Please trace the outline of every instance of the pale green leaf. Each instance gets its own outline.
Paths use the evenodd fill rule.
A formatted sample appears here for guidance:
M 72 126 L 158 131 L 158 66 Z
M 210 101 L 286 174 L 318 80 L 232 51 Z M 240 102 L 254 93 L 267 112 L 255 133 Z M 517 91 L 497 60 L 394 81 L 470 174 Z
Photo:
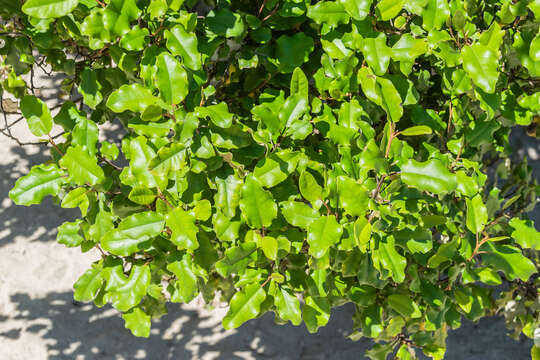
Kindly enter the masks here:
M 243 289 L 235 294 L 230 301 L 229 306 L 230 304 L 229 310 L 223 319 L 222 323 L 224 328 L 228 330 L 238 327 L 247 321 L 253 319 L 259 314 L 262 304 L 266 297 L 265 290 L 258 283 L 254 283 L 247 286 Z

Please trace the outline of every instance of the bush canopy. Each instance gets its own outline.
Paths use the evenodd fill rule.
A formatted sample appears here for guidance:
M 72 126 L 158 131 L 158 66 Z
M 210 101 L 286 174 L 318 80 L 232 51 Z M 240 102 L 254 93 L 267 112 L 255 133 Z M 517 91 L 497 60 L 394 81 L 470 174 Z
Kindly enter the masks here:
M 0 93 L 5 122 L 1 132 L 22 144 L 13 134 L 4 107 L 8 98 L 16 101 L 31 133 L 50 149 L 50 160 L 33 168 L 17 181 L 9 196 L 18 205 L 38 204 L 49 194 L 64 208 L 80 208 L 81 217 L 58 227 L 58 242 L 85 252 L 97 248 L 103 256 L 74 283 L 74 298 L 101 306 L 109 303 L 121 312 L 126 326 L 137 336 L 149 336 L 152 319 L 166 314 L 166 302 L 185 303 L 200 295 L 207 303 L 217 299 L 230 305 L 222 325 L 229 330 L 272 310 L 277 323 L 304 324 L 311 333 L 328 323 L 332 307 L 354 303 L 352 339 L 367 337 L 377 342 L 365 355 L 372 359 L 415 359 L 419 351 L 435 359 L 444 358 L 447 332 L 460 326 L 463 317 L 473 321 L 494 314 L 503 314 L 514 337 L 523 333 L 531 339 L 539 327 L 538 275 L 540 235 L 525 213 L 533 209 L 540 190 L 526 161 L 513 155 L 508 138 L 513 128 L 525 126 L 532 137 L 540 120 L 540 0 L 349 0 L 327 1 L 285 0 L 0 0 Z M 36 69 L 63 74 L 61 104 L 53 110 L 36 94 L 33 79 Z M 103 138 L 111 122 L 121 126 L 121 138 Z M 540 330 L 536 332 L 536 347 L 531 350 L 533 359 L 540 359 Z

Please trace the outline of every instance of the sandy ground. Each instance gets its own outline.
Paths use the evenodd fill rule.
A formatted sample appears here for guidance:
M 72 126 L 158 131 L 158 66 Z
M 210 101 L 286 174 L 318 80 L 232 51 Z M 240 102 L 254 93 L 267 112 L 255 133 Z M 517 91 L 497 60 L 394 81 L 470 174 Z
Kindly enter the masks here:
M 72 284 L 98 255 L 94 253 L 81 254 L 77 249 L 68 249 L 55 242 L 56 226 L 76 216 L 77 212 L 64 210 L 47 199 L 43 204 L 27 208 L 14 205 L 7 196 L 16 179 L 27 172 L 30 167 L 43 161 L 47 156 L 46 146 L 19 147 L 11 140 L 0 136 L 0 360 L 83 359 L 360 359 L 370 344 L 367 340 L 353 342 L 343 337 L 350 332 L 352 308 L 347 306 L 335 310 L 329 324 L 316 335 L 310 335 L 303 326 L 298 327 L 274 325 L 271 313 L 249 322 L 238 330 L 224 331 L 219 324 L 227 309 L 207 309 L 198 302 L 182 306 L 170 303 L 169 314 L 155 322 L 149 339 L 136 339 L 124 328 L 123 321 L 115 310 L 109 307 L 97 308 L 91 304 L 77 304 L 72 301 Z M 488 318 L 477 324 L 466 322 L 449 336 L 446 360 L 528 359 L 531 342 L 524 340 L 518 342 L 507 337 L 502 318 Z M 519 156 L 528 155 L 536 169 L 540 169 L 538 141 L 517 136 L 516 140 L 521 147 Z M 43 87 L 40 95 L 53 105 L 57 102 L 54 89 L 58 87 L 59 79 L 44 78 L 37 84 Z M 15 132 L 25 140 L 34 140 L 22 123 Z M 532 215 L 540 223 L 539 210 Z M 540 179 L 540 171 L 535 174 Z

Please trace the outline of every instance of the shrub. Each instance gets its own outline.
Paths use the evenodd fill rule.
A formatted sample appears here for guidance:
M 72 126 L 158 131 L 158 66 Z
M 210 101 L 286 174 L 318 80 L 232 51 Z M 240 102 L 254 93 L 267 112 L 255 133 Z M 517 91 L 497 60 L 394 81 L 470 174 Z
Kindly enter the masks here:
M 537 251 L 540 235 L 524 213 L 533 209 L 539 190 L 524 159 L 513 160 L 508 138 L 512 128 L 525 125 L 534 137 L 540 113 L 540 2 L 524 0 L 379 0 L 306 1 L 302 0 L 205 0 L 31 0 L 23 1 L 0 0 L 1 30 L 0 69 L 3 93 L 15 97 L 31 132 L 50 148 L 51 158 L 19 179 L 9 195 L 16 204 L 32 206 L 50 194 L 65 208 L 80 208 L 81 218 L 59 226 L 57 242 L 86 251 L 97 248 L 103 256 L 75 282 L 74 299 L 102 305 L 109 303 L 123 313 L 126 325 L 136 336 L 149 336 L 151 319 L 164 315 L 166 302 L 189 302 L 200 294 L 208 303 L 217 296 L 231 305 L 222 325 L 230 329 L 272 310 L 278 323 L 304 324 L 311 333 L 328 323 L 332 307 L 355 304 L 353 338 L 370 337 L 378 342 L 366 355 L 372 359 L 385 359 L 390 353 L 401 359 L 413 359 L 417 350 L 436 359 L 444 358 L 447 330 L 459 327 L 462 317 L 472 320 L 503 312 L 510 328 L 531 338 L 539 323 Z M 69 97 L 56 113 L 35 95 L 32 79 L 36 65 L 65 75 L 61 88 Z M 118 119 L 123 127 L 121 142 L 99 141 L 100 129 Z M 538 360 L 540 349 L 533 347 L 531 355 Z M 2 132 L 14 138 L 7 123 Z M 53 135 L 55 124 L 64 131 Z

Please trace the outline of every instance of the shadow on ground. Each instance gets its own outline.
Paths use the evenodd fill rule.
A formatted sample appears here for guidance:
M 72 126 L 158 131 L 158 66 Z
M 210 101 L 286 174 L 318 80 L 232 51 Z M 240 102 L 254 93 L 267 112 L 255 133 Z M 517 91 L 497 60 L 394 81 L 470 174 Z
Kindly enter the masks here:
M 273 315 L 268 314 L 244 324 L 241 328 L 233 331 L 225 331 L 219 324 L 220 319 L 210 312 L 198 311 L 194 305 L 184 306 L 169 304 L 169 313 L 153 323 L 151 336 L 147 339 L 134 338 L 123 326 L 123 321 L 115 310 L 108 307 L 99 309 L 91 304 L 81 304 L 73 302 L 71 292 L 53 292 L 42 298 L 32 299 L 26 294 L 14 294 L 11 300 L 17 305 L 16 315 L 12 319 L 15 326 L 0 334 L 0 339 L 18 340 L 26 333 L 38 335 L 46 344 L 47 359 L 53 360 L 68 359 L 248 359 L 339 359 L 348 360 L 363 358 L 362 354 L 370 347 L 370 342 L 364 339 L 354 342 L 344 337 L 350 331 L 352 306 L 345 306 L 334 310 L 330 323 L 316 334 L 308 334 L 303 326 L 295 327 L 288 325 L 279 326 L 274 324 Z M 448 349 L 446 359 L 450 360 L 517 359 L 527 359 L 531 341 L 514 341 L 505 336 L 503 320 L 499 318 L 485 318 L 478 325 L 466 321 L 459 330 L 451 332 L 447 342 Z
M 356 359 L 370 346 L 367 340 L 352 342 L 344 337 L 352 326 L 351 315 L 352 307 L 344 307 L 335 311 L 329 325 L 315 335 L 311 335 L 302 327 L 294 327 L 289 325 L 279 326 L 274 324 L 273 315 L 267 314 L 258 319 L 248 322 L 238 330 L 226 331 L 220 326 L 220 319 L 208 311 L 197 311 L 193 305 L 181 307 L 174 304 L 169 304 L 169 314 L 153 322 L 151 336 L 147 339 L 134 338 L 124 326 L 123 321 L 115 310 L 108 307 L 98 309 L 92 304 L 79 304 L 72 301 L 72 292 L 48 293 L 44 298 L 31 299 L 27 294 L 15 294 L 10 298 L 17 308 L 13 323 L 19 325 L 0 333 L 0 338 L 18 340 L 25 333 L 37 334 L 47 345 L 48 359 L 115 359 L 119 358 L 132 359 L 140 358 L 157 359 L 233 359 L 260 358 L 283 359 Z

